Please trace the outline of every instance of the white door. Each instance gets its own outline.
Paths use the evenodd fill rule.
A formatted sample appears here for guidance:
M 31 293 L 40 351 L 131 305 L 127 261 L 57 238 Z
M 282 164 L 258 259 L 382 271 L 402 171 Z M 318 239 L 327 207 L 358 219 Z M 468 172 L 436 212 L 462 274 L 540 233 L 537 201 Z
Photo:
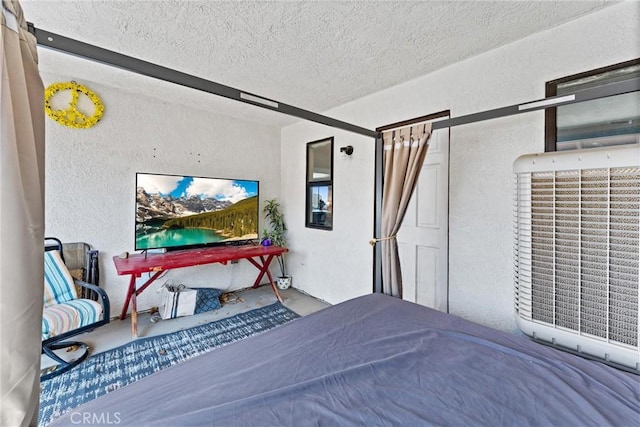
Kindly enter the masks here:
M 444 312 L 448 311 L 448 209 L 449 169 L 449 128 L 434 130 L 415 192 L 412 197 L 402 226 L 397 236 L 401 263 L 403 282 L 403 298 Z

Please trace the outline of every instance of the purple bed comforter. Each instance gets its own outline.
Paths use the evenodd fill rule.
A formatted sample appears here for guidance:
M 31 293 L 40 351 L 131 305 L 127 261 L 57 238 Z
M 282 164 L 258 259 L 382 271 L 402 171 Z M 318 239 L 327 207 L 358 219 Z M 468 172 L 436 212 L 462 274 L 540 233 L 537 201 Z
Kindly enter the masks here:
M 446 314 L 380 294 L 374 294 L 354 299 L 291 322 L 267 332 L 229 345 L 152 375 L 73 410 L 53 422 L 51 426 L 74 426 L 87 414 L 103 414 L 102 419 L 128 426 L 305 426 L 309 425 L 398 426 L 447 425 L 466 426 L 640 426 L 640 377 L 533 342 L 525 338 L 498 331 Z

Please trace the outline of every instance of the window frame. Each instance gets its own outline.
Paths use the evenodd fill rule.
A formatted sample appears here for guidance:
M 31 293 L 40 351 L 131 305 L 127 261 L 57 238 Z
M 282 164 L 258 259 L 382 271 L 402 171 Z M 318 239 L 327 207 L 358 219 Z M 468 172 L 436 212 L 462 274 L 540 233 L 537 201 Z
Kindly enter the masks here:
M 545 98 L 557 96 L 557 89 L 559 85 L 567 82 L 584 78 L 627 67 L 636 65 L 640 65 L 640 58 L 635 59 L 575 74 L 550 81 L 545 84 Z M 545 109 L 545 152 L 557 152 L 557 107 L 550 107 Z

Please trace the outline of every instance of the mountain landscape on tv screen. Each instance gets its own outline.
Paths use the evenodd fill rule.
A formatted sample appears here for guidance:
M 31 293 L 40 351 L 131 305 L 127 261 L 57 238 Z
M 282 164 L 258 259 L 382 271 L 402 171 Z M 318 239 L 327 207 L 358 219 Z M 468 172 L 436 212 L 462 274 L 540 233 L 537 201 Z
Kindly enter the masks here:
M 205 197 L 193 196 L 174 197 L 170 195 L 152 194 L 146 192 L 143 187 L 138 186 L 136 193 L 136 238 L 140 247 L 179 246 L 175 239 L 183 234 L 192 236 L 200 231 L 208 235 L 202 239 L 202 243 L 208 243 L 227 240 L 256 238 L 258 231 L 258 196 L 252 196 L 235 203 Z M 156 243 L 151 243 L 173 238 L 174 242 Z
M 170 195 L 150 194 L 145 191 L 143 187 L 138 186 L 136 194 L 137 207 L 136 216 L 136 223 L 143 223 L 155 220 L 165 220 L 178 217 L 182 217 L 207 212 L 222 210 L 233 204 L 228 201 L 220 201 L 213 198 L 201 198 L 195 195 L 175 198 Z

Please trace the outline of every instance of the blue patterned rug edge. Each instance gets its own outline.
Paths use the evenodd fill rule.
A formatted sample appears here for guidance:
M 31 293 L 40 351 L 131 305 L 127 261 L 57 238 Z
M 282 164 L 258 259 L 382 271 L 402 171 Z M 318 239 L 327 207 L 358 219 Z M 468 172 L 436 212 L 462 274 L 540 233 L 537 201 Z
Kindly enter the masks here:
M 277 301 L 267 306 L 261 307 L 218 320 L 165 334 L 135 340 L 115 348 L 91 355 L 87 360 L 72 370 L 41 383 L 41 398 L 38 425 L 43 427 L 66 412 L 100 396 L 123 387 L 148 375 L 228 344 L 266 331 L 300 317 L 299 315 Z
M 229 322 L 243 316 L 251 313 L 264 311 L 271 308 L 279 306 L 283 309 L 288 311 L 296 317 L 300 317 L 300 316 L 279 302 L 275 302 L 275 303 L 237 314 L 229 317 L 216 320 L 203 324 L 194 326 L 189 328 L 181 329 L 175 331 L 149 337 L 138 338 L 133 341 L 114 348 L 97 353 L 91 354 L 90 358 L 102 355 L 104 353 L 120 350 L 133 344 L 134 343 L 142 343 L 165 338 L 184 331 L 192 331 L 198 328 L 202 328 L 206 327 L 212 323 L 214 323 L 222 321 Z

